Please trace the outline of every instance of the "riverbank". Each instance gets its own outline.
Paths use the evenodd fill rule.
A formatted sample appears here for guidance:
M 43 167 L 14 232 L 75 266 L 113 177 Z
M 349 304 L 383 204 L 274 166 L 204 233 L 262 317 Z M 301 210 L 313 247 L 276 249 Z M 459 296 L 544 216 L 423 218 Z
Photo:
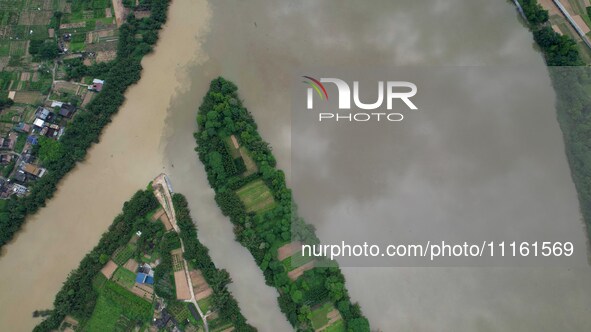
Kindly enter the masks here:
M 591 119 L 588 115 L 591 104 L 591 100 L 588 96 L 588 87 L 591 81 L 588 77 L 589 69 L 589 63 L 585 64 L 581 56 L 576 42 L 571 37 L 559 34 L 552 29 L 548 22 L 548 12 L 535 0 L 524 0 L 524 10 L 536 43 L 542 51 L 547 64 L 557 98 L 556 108 L 558 121 L 564 137 L 566 154 L 579 198 L 580 207 L 583 217 L 588 241 L 591 240 L 591 146 L 587 138 L 591 136 Z
M 22 198 L 9 200 L 5 206 L 3 213 L 8 215 L 0 219 L 0 248 L 10 241 L 29 215 L 33 214 L 46 204 L 46 200 L 52 198 L 61 179 L 75 167 L 77 163 L 85 159 L 88 149 L 97 142 L 105 126 L 111 122 L 111 118 L 119 109 L 125 99 L 124 95 L 127 89 L 139 80 L 142 68 L 141 63 L 142 57 L 151 52 L 158 38 L 157 34 L 166 20 L 169 2 L 165 0 L 153 0 L 149 7 L 151 13 L 149 17 L 141 19 L 131 19 L 119 28 L 119 39 L 116 58 L 107 66 L 108 71 L 104 72 L 105 83 L 101 91 L 89 104 L 86 111 L 78 115 L 67 128 L 63 136 L 58 142 L 51 160 L 44 163 L 47 174 L 35 182 L 29 189 L 29 194 Z
M 61 287 L 68 274 L 92 248 L 120 210 L 121 204 L 140 188 L 150 181 L 156 173 L 167 171 L 164 156 L 167 111 L 170 102 L 187 81 L 182 73 L 188 65 L 202 60 L 204 56 L 196 35 L 204 35 L 207 31 L 209 11 L 204 1 L 185 3 L 176 1 L 171 3 L 167 22 L 159 33 L 160 37 L 152 53 L 142 59 L 142 79 L 126 91 L 124 103 L 105 128 L 99 143 L 91 145 L 86 158 L 62 179 L 55 194 L 45 207 L 29 217 L 14 239 L 4 247 L 0 263 L 0 305 L 5 309 L 0 312 L 0 323 L 18 331 L 31 330 L 40 320 L 31 316 L 33 311 L 51 307 L 55 295 Z M 31 266 L 35 266 L 35 273 L 31 273 Z M 59 257 L 58 261 L 47 257 Z
M 234 225 L 234 231 L 237 240 L 248 249 L 263 272 L 268 285 L 275 287 L 279 293 L 279 306 L 297 331 L 320 331 L 328 328 L 335 331 L 370 331 L 369 324 L 357 304 L 352 304 L 345 286 L 345 280 L 338 266 L 327 261 L 317 262 L 309 257 L 302 257 L 301 244 L 319 244 L 313 228 L 296 215 L 292 205 L 291 191 L 287 188 L 284 173 L 275 168 L 276 161 L 267 142 L 263 141 L 256 130 L 257 126 L 251 115 L 242 105 L 234 84 L 220 77 L 212 81 L 197 115 L 198 129 L 195 135 L 199 157 L 205 167 L 209 182 L 216 193 L 216 203 Z
M 203 246 L 197 238 L 197 233 L 184 197 L 179 194 L 172 195 L 161 181 L 165 175 L 159 175 L 147 190 L 137 192 L 132 199 L 124 203 L 122 213 L 117 216 L 96 247 L 83 259 L 78 268 L 72 272 L 57 295 L 50 315 L 34 331 L 49 331 L 68 326 L 91 331 L 107 331 L 116 328 L 146 328 L 154 324 L 157 328 L 172 327 L 202 329 L 206 332 L 224 331 L 229 328 L 245 331 L 257 331 L 247 323 L 234 298 L 227 288 L 231 280 L 226 271 L 217 269 Z M 209 289 L 205 296 L 195 297 L 195 289 Z M 179 289 L 186 289 L 191 297 L 179 296 Z M 167 222 L 172 223 L 173 229 L 164 229 Z M 186 278 L 179 278 L 178 273 L 186 274 Z M 172 258 L 180 251 L 183 255 Z
M 169 135 L 167 155 L 175 167 L 168 170 L 176 190 L 186 196 L 199 225 L 204 242 L 211 250 L 212 258 L 226 267 L 236 279 L 232 290 L 236 295 L 259 283 L 269 290 L 250 254 L 233 239 L 232 224 L 218 212 L 201 163 L 195 161 L 193 140 L 195 109 L 208 89 L 208 82 L 220 75 L 238 84 L 245 105 L 257 120 L 258 132 L 273 144 L 273 151 L 280 169 L 285 170 L 288 184 L 292 167 L 290 148 L 290 107 L 293 73 L 302 68 L 357 66 L 362 62 L 377 66 L 431 66 L 436 65 L 473 66 L 534 66 L 544 78 L 546 70 L 541 54 L 534 49 L 531 34 L 522 24 L 511 3 L 484 0 L 445 5 L 427 6 L 418 1 L 379 2 L 342 7 L 336 0 L 320 3 L 312 1 L 268 3 L 256 0 L 248 3 L 237 1 L 212 3 L 211 32 L 203 43 L 207 60 L 188 69 L 187 90 L 172 101 L 169 121 L 176 130 Z M 451 330 L 460 331 L 485 329 L 518 331 L 555 330 L 569 326 L 576 330 L 590 329 L 591 319 L 584 313 L 590 302 L 589 271 L 585 269 L 474 268 L 342 268 L 352 298 L 359 301 L 373 328 L 383 330 Z M 529 172 L 542 170 L 555 188 L 550 194 L 539 189 L 528 197 L 542 205 L 560 205 L 556 229 L 569 222 L 568 236 L 582 235 L 576 194 L 564 154 L 564 143 L 557 123 L 553 92 L 549 80 L 535 80 L 544 86 L 542 95 L 528 93 L 529 89 L 519 91 L 530 103 L 509 105 L 483 117 L 484 124 L 466 122 L 465 115 L 453 112 L 447 115 L 455 121 L 444 127 L 432 127 L 423 123 L 409 123 L 399 128 L 396 142 L 403 142 L 407 149 L 382 161 L 396 166 L 397 171 L 389 175 L 399 191 L 413 190 L 421 202 L 431 196 L 429 189 L 438 183 L 418 181 L 411 176 L 418 166 L 427 179 L 438 176 L 441 167 L 460 151 L 478 151 L 494 155 L 487 164 L 474 171 L 471 178 L 498 183 L 496 175 L 514 161 L 520 161 Z M 399 203 L 401 218 L 426 218 L 424 205 L 437 204 L 431 199 L 420 205 L 409 203 L 394 190 L 391 201 Z M 326 189 L 338 202 L 357 190 L 359 183 L 377 185 L 369 181 L 357 181 L 347 185 L 340 182 Z M 276 296 L 255 305 L 242 307 L 247 317 L 268 316 L 268 309 L 276 309 Z M 300 191 L 295 191 L 296 200 L 307 221 L 317 223 L 315 205 Z M 471 186 L 459 184 L 450 189 L 457 190 L 458 196 L 444 195 L 452 203 L 462 207 Z M 319 237 L 325 240 L 336 226 L 316 224 Z M 490 201 L 481 213 L 493 216 L 501 214 Z M 505 139 L 493 140 L 483 133 L 491 133 L 516 139 L 508 146 Z M 456 219 L 461 216 L 452 211 L 428 217 Z M 505 199 L 519 201 L 524 197 L 509 192 L 503 187 Z M 523 150 L 537 155 L 536 160 L 523 163 Z M 261 330 L 278 331 L 290 330 L 289 326 L 265 328 L 257 323 Z M 431 151 L 422 149 L 428 142 L 438 142 Z M 324 151 L 322 144 L 313 144 L 313 152 Z M 359 14 L 373 19 L 355 22 Z M 426 115 L 430 118 L 443 114 L 438 110 Z M 241 273 L 253 265 L 257 273 Z M 510 153 L 490 153 L 491 149 L 504 152 L 509 147 Z M 507 219 L 522 217 L 506 212 Z M 431 312 L 429 321 L 424 319 L 424 312 Z M 458 171 L 457 177 L 466 176 L 465 172 Z M 327 162 L 340 168 L 339 162 Z

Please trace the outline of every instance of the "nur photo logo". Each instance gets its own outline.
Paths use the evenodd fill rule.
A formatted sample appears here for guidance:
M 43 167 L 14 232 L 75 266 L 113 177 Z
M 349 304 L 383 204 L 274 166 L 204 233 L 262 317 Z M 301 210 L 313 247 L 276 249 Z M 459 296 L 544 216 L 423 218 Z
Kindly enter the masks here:
M 401 100 L 407 108 L 411 110 L 418 110 L 417 106 L 410 99 L 416 95 L 418 89 L 414 83 L 403 81 L 377 81 L 378 94 L 375 102 L 369 103 L 362 102 L 360 96 L 360 85 L 359 81 L 353 81 L 353 93 L 351 93 L 350 85 L 344 80 L 337 78 L 324 78 L 317 79 L 310 76 L 301 76 L 305 79 L 304 83 L 308 85 L 306 97 L 306 101 L 307 109 L 311 110 L 314 109 L 314 100 L 316 95 L 326 107 L 329 99 L 328 93 L 324 83 L 333 83 L 337 90 L 338 110 L 333 112 L 319 112 L 318 117 L 318 122 L 327 121 L 345 121 L 354 122 L 381 121 L 399 122 L 405 118 L 401 112 L 390 112 L 394 107 L 394 100 Z M 364 111 L 383 109 L 384 99 L 386 103 L 386 112 L 373 112 L 369 113 Z M 352 112 L 351 99 L 355 108 L 362 111 Z

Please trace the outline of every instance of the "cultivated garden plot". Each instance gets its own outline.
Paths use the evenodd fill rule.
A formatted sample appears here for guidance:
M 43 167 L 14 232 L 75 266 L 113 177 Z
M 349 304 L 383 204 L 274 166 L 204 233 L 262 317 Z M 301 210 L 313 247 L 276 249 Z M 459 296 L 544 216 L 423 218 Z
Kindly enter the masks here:
M 237 190 L 236 192 L 245 206 L 248 212 L 253 212 L 262 213 L 273 208 L 275 203 L 274 199 L 270 191 L 270 190 L 262 180 L 259 180 L 252 182 Z
M 53 312 L 40 326 L 45 331 L 76 326 L 85 331 L 173 330 L 194 331 L 205 331 L 206 323 L 211 331 L 255 331 L 246 321 L 240 312 L 236 302 L 226 287 L 230 280 L 226 272 L 217 269 L 200 243 L 184 197 L 174 194 L 171 203 L 179 219 L 171 221 L 178 224 L 180 231 L 166 230 L 161 219 L 163 208 L 151 190 L 137 192 L 125 205 L 123 211 L 115 220 L 109 231 L 102 237 L 99 243 L 67 280 L 59 294 L 69 293 L 66 297 L 58 297 L 55 303 L 61 309 Z M 222 282 L 213 288 L 208 285 L 213 282 Z M 189 263 L 184 259 L 184 254 L 192 258 Z M 186 273 L 186 265 L 192 266 L 190 272 Z M 181 250 L 183 242 L 187 252 Z

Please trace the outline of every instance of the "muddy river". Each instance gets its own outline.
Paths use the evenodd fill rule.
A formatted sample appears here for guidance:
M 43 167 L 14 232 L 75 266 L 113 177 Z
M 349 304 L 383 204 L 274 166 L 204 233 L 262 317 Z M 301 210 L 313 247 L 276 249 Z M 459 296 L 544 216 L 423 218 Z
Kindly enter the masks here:
M 400 1 L 394 2 L 284 1 L 280 2 L 175 0 L 170 7 L 170 16 L 154 53 L 144 59 L 142 80 L 128 91 L 127 101 L 87 157 L 61 184 L 55 197 L 29 221 L 11 244 L 6 247 L 0 260 L 0 323 L 2 330 L 28 331 L 38 322 L 30 316 L 34 310 L 49 308 L 63 280 L 107 228 L 125 200 L 162 170 L 170 175 L 174 189 L 186 195 L 200 230 L 200 236 L 217 265 L 228 270 L 234 282 L 231 288 L 248 320 L 262 331 L 290 331 L 289 325 L 276 305 L 276 291 L 266 286 L 262 274 L 247 251 L 234 241 L 231 224 L 220 214 L 194 150 L 195 112 L 211 78 L 222 75 L 237 83 L 246 105 L 255 116 L 262 136 L 271 143 L 281 168 L 290 171 L 290 75 L 301 66 L 385 64 L 408 65 L 457 65 L 526 64 L 545 69 L 541 56 L 532 46 L 531 34 L 519 21 L 514 7 L 506 1 Z M 359 302 L 373 327 L 386 331 L 581 331 L 591 329 L 591 271 L 586 269 L 479 268 L 345 268 L 347 283 L 352 299 Z M 531 122 L 527 130 L 541 130 L 554 125 L 551 115 L 547 123 Z M 560 174 L 568 172 L 564 162 Z

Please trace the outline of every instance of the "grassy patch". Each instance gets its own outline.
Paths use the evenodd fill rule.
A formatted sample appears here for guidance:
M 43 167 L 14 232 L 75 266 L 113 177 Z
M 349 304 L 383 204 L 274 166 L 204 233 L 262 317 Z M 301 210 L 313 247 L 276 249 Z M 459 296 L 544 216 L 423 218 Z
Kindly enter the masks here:
M 97 301 L 95 308 L 91 317 L 86 326 L 86 330 L 90 332 L 97 331 L 97 332 L 108 331 L 115 331 L 115 326 L 119 318 L 123 313 L 123 309 L 119 306 L 115 305 L 110 301 L 102 294 L 100 294 Z
M 331 303 L 327 302 L 326 302 L 318 308 L 317 309 L 312 311 L 310 318 L 312 325 L 314 329 L 318 329 L 326 325 L 329 321 L 328 316 L 327 318 L 328 313 L 335 309 L 333 305 Z
M 112 278 L 112 280 L 127 288 L 130 288 L 134 286 L 136 274 L 122 267 L 119 267 L 115 272 Z
M 32 25 L 28 27 L 28 39 L 40 40 L 44 40 L 48 38 L 48 31 L 47 26 L 43 25 Z
M 235 148 L 231 138 L 230 136 L 224 138 L 224 142 L 225 142 L 228 149 L 233 159 L 240 158 L 240 152 Z
M 153 252 L 150 256 L 149 254 L 146 258 L 146 255 L 142 255 L 139 260 L 143 263 L 151 263 L 157 260 L 160 256 L 158 252 Z M 180 245 L 180 242 L 179 243 Z
M 148 321 L 152 316 L 152 303 L 144 299 L 137 296 L 121 286 L 111 281 L 107 281 L 102 289 L 100 294 L 106 296 L 113 306 L 118 306 L 122 308 L 126 317 L 136 320 L 141 320 Z
M 198 305 L 204 315 L 211 309 L 211 296 L 210 296 L 197 301 L 197 303 Z
M 19 134 L 19 137 L 18 135 L 17 140 L 14 147 L 14 151 L 19 153 L 22 152 L 23 149 L 26 143 L 27 137 L 27 135 L 25 134 Z
M 10 50 L 9 52 L 11 57 L 20 57 L 25 55 L 27 46 L 27 42 L 25 41 L 11 41 L 10 44 Z
M 120 266 L 124 265 L 128 260 L 132 257 L 136 250 L 136 245 L 131 243 L 129 243 L 124 247 L 120 247 L 122 248 L 117 249 L 113 256 L 113 259 L 116 264 Z
M 246 172 L 242 175 L 247 176 L 257 172 L 258 168 L 255 161 L 254 161 L 250 155 L 250 153 L 246 147 L 240 147 L 240 151 L 242 158 L 243 161 L 246 168 Z
M 13 160 L 11 162 L 6 165 L 1 167 L 1 174 L 7 179 L 14 169 L 16 162 L 17 161 Z M 0 209 L 0 211 L 3 210 L 4 210 L 4 206 L 7 202 L 7 200 L 0 200 L 0 203 L 1 201 L 3 205 Z
M 173 317 L 179 322 L 183 322 L 189 319 L 190 313 L 186 303 L 175 301 L 176 302 L 172 302 L 168 307 L 168 310 Z
M 226 321 L 219 318 L 218 318 L 211 321 L 208 321 L 209 329 L 211 332 L 218 332 L 223 331 L 233 326 L 232 323 Z
M 323 332 L 345 332 L 346 330 L 344 325 L 344 321 L 341 319 L 334 323 L 330 325 L 330 326 L 323 330 Z
M 93 289 L 97 290 L 97 291 L 101 289 L 104 285 L 107 280 L 107 279 L 102 273 L 98 273 L 93 279 L 92 281 L 92 285 Z
M 312 256 L 304 256 L 302 255 L 302 251 L 299 251 L 288 257 L 282 261 L 282 263 L 288 272 L 289 271 L 294 270 L 294 269 L 304 265 L 309 262 L 313 260 L 315 258 Z
M 10 42 L 7 40 L 0 40 L 0 56 L 8 56 L 10 53 Z
M 252 182 L 237 190 L 236 192 L 240 199 L 246 207 L 247 212 L 263 212 L 272 208 L 275 206 L 275 202 L 273 198 L 272 194 L 270 190 L 262 180 L 257 180 Z
M 7 123 L 13 123 L 13 122 L 12 118 L 17 115 L 18 115 L 18 112 L 9 109 L 7 110 L 3 110 L 0 114 L 0 122 Z
M 83 51 L 85 48 L 85 43 L 83 42 L 72 42 L 71 44 L 70 42 L 70 47 L 69 51 L 73 53 Z

